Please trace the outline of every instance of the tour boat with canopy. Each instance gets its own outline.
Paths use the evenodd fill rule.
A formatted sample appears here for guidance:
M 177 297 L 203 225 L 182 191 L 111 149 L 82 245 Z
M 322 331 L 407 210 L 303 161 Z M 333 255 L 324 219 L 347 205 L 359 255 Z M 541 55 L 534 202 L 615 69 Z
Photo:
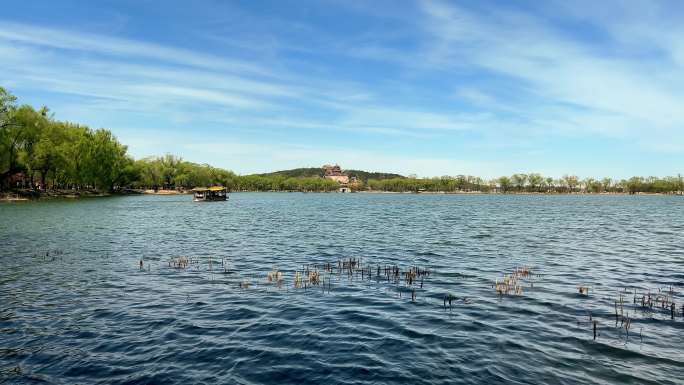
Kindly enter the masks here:
M 194 194 L 193 201 L 197 202 L 214 201 L 225 201 L 228 199 L 228 195 L 227 188 L 220 186 L 213 186 L 207 188 L 203 187 L 199 187 L 192 190 Z

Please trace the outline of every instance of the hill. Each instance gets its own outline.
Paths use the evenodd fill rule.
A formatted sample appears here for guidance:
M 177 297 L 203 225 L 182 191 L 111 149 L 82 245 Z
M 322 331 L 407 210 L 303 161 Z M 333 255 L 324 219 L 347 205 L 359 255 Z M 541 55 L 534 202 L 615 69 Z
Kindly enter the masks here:
M 324 175 L 322 168 L 295 168 L 297 169 L 283 170 L 277 171 L 269 173 L 255 174 L 259 176 L 271 177 L 276 176 L 280 176 L 288 178 L 293 177 L 297 178 L 300 177 L 307 177 L 318 176 L 323 177 Z
M 398 178 L 406 178 L 399 174 L 392 173 L 376 172 L 371 172 L 360 170 L 344 170 L 344 173 L 351 177 L 355 177 L 365 183 L 370 179 L 380 180 Z
M 260 176 L 280 176 L 288 178 L 291 177 L 307 177 L 318 176 L 323 177 L 324 173 L 323 169 L 319 167 L 313 167 L 309 168 L 299 168 L 287 170 L 282 170 L 269 173 L 256 174 Z M 365 183 L 368 179 L 374 179 L 379 180 L 397 178 L 406 178 L 400 174 L 377 172 L 371 172 L 360 170 L 344 170 L 343 172 L 351 177 L 355 177 Z

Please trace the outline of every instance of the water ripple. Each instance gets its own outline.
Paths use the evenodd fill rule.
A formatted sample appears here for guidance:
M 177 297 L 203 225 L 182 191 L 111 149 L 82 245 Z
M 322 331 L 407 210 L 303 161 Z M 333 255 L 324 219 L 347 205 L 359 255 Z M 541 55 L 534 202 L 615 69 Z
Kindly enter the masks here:
M 684 302 L 684 257 L 680 235 L 684 225 L 684 201 L 681 197 L 308 194 L 239 193 L 225 204 L 196 205 L 183 196 L 141 196 L 0 206 L 0 260 L 0 384 L 152 384 L 218 383 L 347 384 L 471 384 L 494 383 L 525 384 L 678 384 L 684 367 L 684 322 L 681 306 Z M 308 263 L 334 263 L 345 258 L 359 258 L 374 265 L 426 266 L 432 273 L 422 287 L 399 287 L 383 279 L 335 278 L 329 287 L 293 288 L 293 272 Z M 498 276 L 526 264 L 536 272 L 520 296 L 497 296 L 492 286 Z M 633 292 L 657 294 L 671 289 L 678 308 L 675 321 L 667 308 L 642 309 Z M 615 301 L 621 291 L 632 324 L 629 334 L 615 322 Z M 169 258 L 181 256 L 197 257 L 201 263 L 184 271 L 169 267 Z M 267 284 L 265 274 L 275 267 L 287 275 L 282 288 Z M 578 294 L 578 285 L 591 288 L 589 296 Z M 597 320 L 598 338 L 593 340 L 592 322 Z M 452 306 L 445 305 L 446 294 L 453 296 Z M 146 269 L 137 268 L 142 257 Z

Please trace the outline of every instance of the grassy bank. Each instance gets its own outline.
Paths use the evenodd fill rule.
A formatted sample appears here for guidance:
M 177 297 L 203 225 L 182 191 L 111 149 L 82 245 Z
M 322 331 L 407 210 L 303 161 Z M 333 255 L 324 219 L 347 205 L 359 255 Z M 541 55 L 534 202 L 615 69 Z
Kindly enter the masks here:
M 117 195 L 129 195 L 142 194 L 144 191 L 128 189 L 111 192 L 104 192 L 97 190 L 88 190 L 82 189 L 78 190 L 70 189 L 59 189 L 40 191 L 42 190 L 20 189 L 14 189 L 4 192 L 0 192 L 0 201 L 10 202 L 15 201 L 25 201 L 49 199 L 75 199 L 84 198 L 105 197 Z

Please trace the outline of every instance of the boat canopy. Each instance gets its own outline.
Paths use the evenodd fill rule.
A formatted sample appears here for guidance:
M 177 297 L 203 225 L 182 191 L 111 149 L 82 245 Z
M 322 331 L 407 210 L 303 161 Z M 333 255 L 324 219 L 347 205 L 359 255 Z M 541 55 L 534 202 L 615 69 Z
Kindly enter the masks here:
M 214 192 L 227 190 L 225 189 L 227 188 L 220 186 L 214 186 L 210 187 L 197 187 L 192 190 L 192 191 L 197 192 L 205 192 L 210 191 Z

